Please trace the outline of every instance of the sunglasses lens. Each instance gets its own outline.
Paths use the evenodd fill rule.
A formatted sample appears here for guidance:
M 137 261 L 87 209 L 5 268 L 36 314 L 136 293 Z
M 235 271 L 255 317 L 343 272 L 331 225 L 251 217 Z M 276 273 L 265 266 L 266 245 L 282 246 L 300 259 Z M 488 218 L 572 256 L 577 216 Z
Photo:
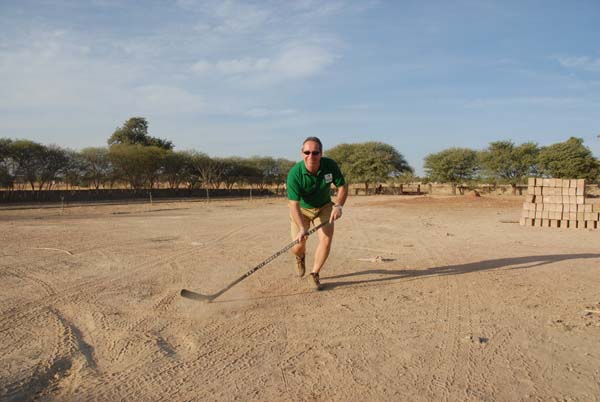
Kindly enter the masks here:
M 312 153 L 313 156 L 316 156 L 320 154 L 320 151 L 304 151 L 302 152 L 306 155 L 310 155 Z

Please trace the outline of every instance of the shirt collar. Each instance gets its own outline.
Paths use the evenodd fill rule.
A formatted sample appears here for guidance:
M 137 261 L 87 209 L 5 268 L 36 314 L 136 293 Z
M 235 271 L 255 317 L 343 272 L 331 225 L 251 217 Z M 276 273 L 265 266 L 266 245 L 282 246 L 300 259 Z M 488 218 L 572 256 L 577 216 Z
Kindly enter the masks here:
M 314 175 L 308 171 L 304 162 L 304 160 L 301 161 L 301 165 L 302 173 L 306 175 L 317 176 L 321 173 L 321 166 L 322 158 L 320 162 L 319 168 L 315 174 Z

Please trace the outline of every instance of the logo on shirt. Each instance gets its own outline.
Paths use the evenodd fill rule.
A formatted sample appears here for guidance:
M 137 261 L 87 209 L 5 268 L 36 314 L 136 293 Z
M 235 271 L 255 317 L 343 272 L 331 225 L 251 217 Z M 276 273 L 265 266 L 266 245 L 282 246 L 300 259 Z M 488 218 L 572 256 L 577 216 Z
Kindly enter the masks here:
M 331 183 L 333 179 L 332 174 L 330 173 L 326 174 L 324 176 L 326 183 Z

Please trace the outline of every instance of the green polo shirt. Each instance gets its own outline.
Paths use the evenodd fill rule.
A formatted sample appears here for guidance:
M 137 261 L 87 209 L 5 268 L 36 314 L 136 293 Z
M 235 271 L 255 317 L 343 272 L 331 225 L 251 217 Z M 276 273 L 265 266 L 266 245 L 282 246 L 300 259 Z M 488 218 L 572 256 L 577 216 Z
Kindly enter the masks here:
M 288 174 L 287 179 L 287 192 L 289 200 L 300 201 L 300 207 L 305 208 L 319 208 L 332 201 L 331 200 L 330 188 L 332 183 L 337 187 L 345 185 L 345 180 L 336 162 L 330 158 L 322 157 L 320 161 L 320 165 L 319 169 L 315 175 L 308 172 L 303 160 L 294 165 Z

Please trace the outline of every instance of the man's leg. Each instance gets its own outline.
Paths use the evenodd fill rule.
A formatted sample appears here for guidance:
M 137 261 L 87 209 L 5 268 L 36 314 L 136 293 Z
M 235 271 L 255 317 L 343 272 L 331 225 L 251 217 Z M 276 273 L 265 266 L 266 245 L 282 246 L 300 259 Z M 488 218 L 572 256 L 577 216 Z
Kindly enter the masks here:
M 305 275 L 305 257 L 306 243 L 306 239 L 295 245 L 291 248 L 291 252 L 295 255 L 295 267 L 297 275 L 301 277 Z M 294 241 L 296 239 L 300 229 L 296 224 L 294 220 L 290 216 L 291 226 L 291 236 Z M 303 218 L 307 227 L 310 223 L 310 219 L 303 214 Z
M 306 243 L 306 239 L 295 245 L 291 248 L 291 252 L 297 256 L 301 257 L 305 255 Z M 291 226 L 291 236 L 292 240 L 295 240 L 297 236 L 300 229 L 298 227 L 292 218 L 290 216 Z M 310 224 L 310 219 L 303 215 L 303 219 L 305 220 L 305 223 L 308 227 Z
M 330 224 L 320 228 L 317 232 L 319 243 L 316 249 L 312 273 L 319 273 L 326 261 L 330 252 L 334 231 L 334 224 Z

